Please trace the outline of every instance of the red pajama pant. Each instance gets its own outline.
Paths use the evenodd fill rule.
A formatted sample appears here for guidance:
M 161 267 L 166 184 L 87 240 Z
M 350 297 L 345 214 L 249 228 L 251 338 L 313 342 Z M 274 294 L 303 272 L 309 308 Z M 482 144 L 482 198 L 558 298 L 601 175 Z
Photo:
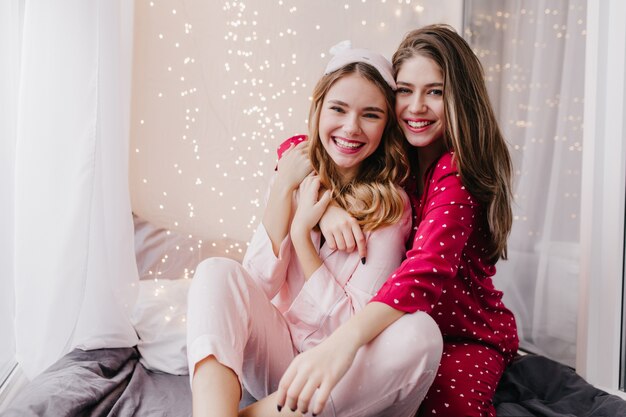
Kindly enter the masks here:
M 502 354 L 490 347 L 476 343 L 457 342 L 453 343 L 444 342 L 442 358 L 436 377 L 417 413 L 419 417 L 433 416 L 440 417 L 496 417 L 495 409 L 492 402 L 497 385 L 506 366 Z

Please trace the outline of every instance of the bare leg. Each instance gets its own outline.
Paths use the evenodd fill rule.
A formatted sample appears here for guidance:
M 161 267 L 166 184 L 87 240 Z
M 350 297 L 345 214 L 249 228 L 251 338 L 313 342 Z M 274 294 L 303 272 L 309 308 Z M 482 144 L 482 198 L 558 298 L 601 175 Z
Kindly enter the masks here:
M 210 258 L 199 264 L 191 284 L 188 301 L 187 330 L 187 352 L 192 378 L 192 392 L 194 416 L 234 417 L 238 415 L 238 407 L 241 396 L 239 378 L 246 383 L 247 389 L 254 398 L 262 398 L 277 389 L 280 378 L 297 352 L 293 346 L 288 325 L 284 317 L 271 302 L 263 290 L 240 264 L 230 259 Z M 277 412 L 274 401 L 273 412 Z M 214 409 L 219 405 L 220 411 Z
M 239 417 L 303 417 L 299 412 L 293 412 L 287 408 L 283 408 L 281 412 L 278 412 L 275 397 L 275 393 L 274 393 L 250 405 L 239 412 Z
M 238 378 L 232 370 L 218 362 L 213 355 L 211 355 L 199 362 L 196 366 L 193 378 L 192 389 L 192 408 L 194 417 L 210 416 L 221 417 L 235 417 L 238 413 L 238 406 L 241 395 L 241 390 Z

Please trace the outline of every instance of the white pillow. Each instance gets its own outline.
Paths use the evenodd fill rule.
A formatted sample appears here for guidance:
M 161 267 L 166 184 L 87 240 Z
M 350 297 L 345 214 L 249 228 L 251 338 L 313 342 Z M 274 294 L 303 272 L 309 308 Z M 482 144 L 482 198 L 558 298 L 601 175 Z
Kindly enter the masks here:
M 186 324 L 187 296 L 191 279 L 166 280 L 144 280 L 139 282 L 139 293 L 136 305 L 131 316 L 131 320 L 140 339 L 137 346 L 140 353 L 140 361 L 147 369 L 178 375 L 187 375 L 188 371 L 186 351 Z
M 214 241 L 205 239 L 203 245 L 201 239 L 175 231 L 171 231 L 155 225 L 148 221 L 134 215 L 134 231 L 135 252 L 140 280 L 151 279 L 172 279 L 191 278 L 197 265 L 206 258 L 219 256 L 231 258 L 241 262 L 247 244 L 232 239 L 221 238 Z

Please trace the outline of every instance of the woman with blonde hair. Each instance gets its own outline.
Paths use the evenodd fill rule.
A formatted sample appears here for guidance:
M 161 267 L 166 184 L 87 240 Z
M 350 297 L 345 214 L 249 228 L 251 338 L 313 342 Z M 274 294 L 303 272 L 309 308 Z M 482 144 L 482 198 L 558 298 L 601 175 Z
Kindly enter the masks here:
M 270 186 L 263 218 L 248 248 L 242 265 L 229 259 L 213 258 L 203 261 L 197 268 L 189 291 L 187 349 L 192 391 L 194 416 L 297 416 L 307 412 L 325 416 L 367 416 L 412 417 L 435 376 L 441 353 L 441 335 L 430 315 L 417 313 L 398 319 L 396 310 L 382 303 L 366 305 L 394 269 L 401 263 L 411 226 L 411 208 L 406 194 L 400 186 L 405 179 L 408 167 L 403 139 L 394 116 L 394 82 L 390 63 L 380 55 L 367 50 L 345 49 L 335 55 L 315 89 L 311 108 L 309 135 L 290 138 L 281 149 L 276 175 Z M 366 261 L 356 254 L 330 250 L 316 226 L 330 201 L 348 211 L 362 229 L 373 253 Z M 321 370 L 339 363 L 342 380 L 327 379 L 316 385 L 295 385 L 303 395 L 296 403 L 281 403 L 276 394 L 281 377 L 290 364 L 298 361 L 300 352 L 312 352 L 325 360 L 304 371 L 310 376 L 317 375 L 318 364 Z M 244 387 L 258 401 L 238 413 L 238 405 Z M 370 319 L 380 317 L 380 311 L 392 311 L 394 325 Z M 326 355 L 338 345 L 345 346 L 337 355 Z

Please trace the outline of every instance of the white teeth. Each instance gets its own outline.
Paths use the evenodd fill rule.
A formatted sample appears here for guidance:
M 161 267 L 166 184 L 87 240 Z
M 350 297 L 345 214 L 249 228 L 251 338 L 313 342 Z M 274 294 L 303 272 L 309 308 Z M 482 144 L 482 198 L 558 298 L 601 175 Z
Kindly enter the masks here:
M 355 148 L 361 147 L 363 145 L 360 143 L 354 143 L 343 141 L 342 139 L 336 138 L 335 137 L 335 142 L 342 147 L 354 149 Z
M 407 121 L 408 125 L 413 128 L 421 128 L 433 123 L 430 121 L 424 121 L 418 122 L 410 121 L 411 120 Z

